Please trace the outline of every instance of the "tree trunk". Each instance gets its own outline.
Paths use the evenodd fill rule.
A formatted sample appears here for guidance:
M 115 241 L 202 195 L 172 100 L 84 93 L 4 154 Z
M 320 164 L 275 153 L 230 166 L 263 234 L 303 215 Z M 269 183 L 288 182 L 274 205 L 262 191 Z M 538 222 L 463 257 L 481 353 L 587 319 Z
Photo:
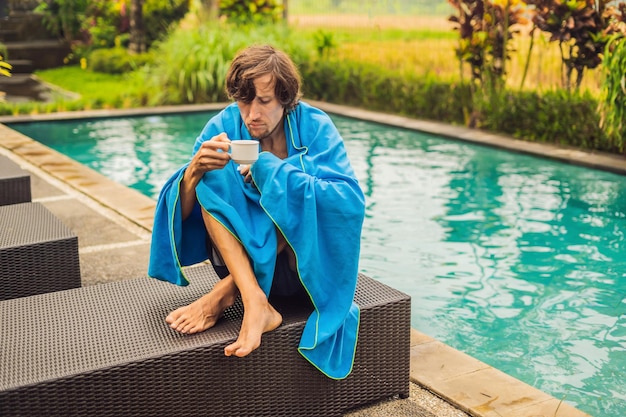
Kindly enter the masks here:
M 129 51 L 132 53 L 142 53 L 146 51 L 145 31 L 143 17 L 143 0 L 131 0 L 130 21 L 130 36 Z

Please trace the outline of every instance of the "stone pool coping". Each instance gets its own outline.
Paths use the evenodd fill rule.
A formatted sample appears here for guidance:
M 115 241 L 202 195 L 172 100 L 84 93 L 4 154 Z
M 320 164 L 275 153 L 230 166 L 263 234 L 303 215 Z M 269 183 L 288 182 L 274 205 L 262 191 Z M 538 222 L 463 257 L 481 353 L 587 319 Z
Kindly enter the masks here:
M 412 328 L 411 333 L 411 381 L 443 398 L 460 410 L 477 417 L 511 416 L 582 417 L 587 414 L 490 366 Z M 125 218 L 138 227 L 149 233 L 152 229 L 152 218 L 156 204 L 154 200 L 136 191 L 114 182 L 91 169 L 1 124 L 6 122 L 56 120 L 97 117 L 155 114 L 179 112 L 219 110 L 224 107 L 224 103 L 204 105 L 178 106 L 124 110 L 105 110 L 8 117 L 0 117 L 0 146 L 75 190 L 93 199 L 103 206 Z M 450 138 L 553 159 L 626 175 L 626 158 L 598 153 L 590 153 L 543 144 L 531 143 L 477 130 L 373 112 L 321 102 L 308 101 L 312 104 L 330 113 L 426 132 Z

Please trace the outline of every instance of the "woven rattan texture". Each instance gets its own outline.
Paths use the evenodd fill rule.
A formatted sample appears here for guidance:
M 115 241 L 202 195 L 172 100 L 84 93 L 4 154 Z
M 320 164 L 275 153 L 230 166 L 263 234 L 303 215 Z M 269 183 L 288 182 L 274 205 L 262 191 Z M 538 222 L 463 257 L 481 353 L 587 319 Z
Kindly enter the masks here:
M 242 314 L 241 304 L 235 304 L 212 330 L 195 335 L 181 335 L 168 328 L 163 321 L 168 312 L 195 299 L 210 289 L 217 279 L 211 267 L 203 265 L 187 269 L 191 284 L 184 288 L 148 278 L 117 282 L 0 302 L 0 341 L 0 415 L 197 416 L 339 416 L 349 409 L 397 395 L 405 397 L 409 395 L 410 298 L 404 294 L 363 276 L 359 278 L 356 300 L 362 310 L 360 333 L 354 369 L 348 378 L 338 381 L 327 378 L 300 356 L 296 349 L 303 326 L 310 309 L 286 304 L 278 306 L 284 317 L 284 323 L 277 329 L 264 335 L 261 347 L 245 358 L 224 357 L 223 348 L 237 337 Z
M 0 206 L 5 205 L 22 203 L 31 201 L 31 186 L 29 173 L 21 169 L 20 167 L 5 156 L 0 155 Z
M 39 203 L 23 203 L 0 206 L 0 300 L 15 298 L 80 287 L 81 283 L 78 247 L 78 239 L 70 229 L 52 213 Z

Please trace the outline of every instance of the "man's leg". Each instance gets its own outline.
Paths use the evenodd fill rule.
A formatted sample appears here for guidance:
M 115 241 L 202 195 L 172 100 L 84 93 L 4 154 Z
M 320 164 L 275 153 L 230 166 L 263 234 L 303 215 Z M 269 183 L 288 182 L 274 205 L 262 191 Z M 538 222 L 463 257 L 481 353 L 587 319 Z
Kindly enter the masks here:
M 239 337 L 236 342 L 225 348 L 225 355 L 245 356 L 259 346 L 262 333 L 270 331 L 279 326 L 283 318 L 269 303 L 265 295 L 258 285 L 246 252 L 234 236 L 212 217 L 203 211 L 203 218 L 213 244 L 217 249 L 225 262 L 230 274 L 218 282 L 210 292 L 187 306 L 182 307 L 172 312 L 166 319 L 172 328 L 183 333 L 196 333 L 206 330 L 214 325 L 226 309 L 233 304 L 237 296 L 241 293 L 244 306 L 244 317 Z M 279 253 L 286 248 L 286 243 L 281 234 L 277 230 L 279 241 L 277 249 Z
M 232 276 L 224 265 L 223 260 L 217 250 L 218 258 L 221 263 L 219 266 L 213 265 L 221 279 L 215 284 L 211 291 L 190 304 L 177 309 L 173 311 L 166 317 L 166 321 L 173 329 L 182 333 L 189 334 L 201 332 L 213 327 L 222 316 L 224 311 L 229 307 L 233 305 L 239 293 Z M 208 249 L 214 251 L 214 257 L 210 260 L 213 262 L 218 260 L 214 259 L 216 252 L 215 244 L 209 239 L 211 242 Z M 203 218 L 207 231 L 209 226 L 206 222 L 206 218 Z
M 239 335 L 235 342 L 225 347 L 224 351 L 227 356 L 232 355 L 242 357 L 248 355 L 260 345 L 262 334 L 273 330 L 281 324 L 282 317 L 269 303 L 265 294 L 259 286 L 246 251 L 236 238 L 222 225 L 207 213 L 203 211 L 203 217 L 210 237 L 220 253 L 228 269 L 236 287 L 241 295 L 244 311 L 244 315 Z

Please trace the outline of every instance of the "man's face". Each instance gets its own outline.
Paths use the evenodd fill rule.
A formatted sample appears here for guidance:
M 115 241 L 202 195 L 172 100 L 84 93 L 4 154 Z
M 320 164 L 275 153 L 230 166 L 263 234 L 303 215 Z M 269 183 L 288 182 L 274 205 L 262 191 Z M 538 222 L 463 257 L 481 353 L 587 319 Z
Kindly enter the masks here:
M 275 95 L 274 88 L 275 82 L 269 73 L 254 80 L 256 95 L 250 103 L 246 103 L 242 101 L 237 101 L 241 115 L 248 130 L 251 136 L 256 139 L 261 140 L 269 136 L 273 133 L 278 125 L 282 120 L 284 109 L 278 100 Z

